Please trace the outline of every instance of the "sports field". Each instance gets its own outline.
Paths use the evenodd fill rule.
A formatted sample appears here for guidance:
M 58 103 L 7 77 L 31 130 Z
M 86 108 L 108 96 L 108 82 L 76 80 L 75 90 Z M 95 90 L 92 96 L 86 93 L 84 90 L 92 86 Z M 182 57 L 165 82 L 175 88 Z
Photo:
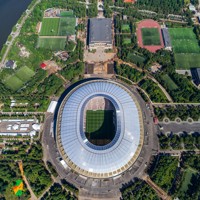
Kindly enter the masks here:
M 31 79 L 32 76 L 34 76 L 35 72 L 31 69 L 26 66 L 22 67 L 17 71 L 15 75 L 24 82 L 26 82 Z
M 128 32 L 129 33 L 130 32 L 130 28 L 129 24 L 123 24 L 121 28 L 122 32 Z
M 74 17 L 73 11 L 71 10 L 69 11 L 61 11 L 60 16 L 63 17 Z
M 197 41 L 195 33 L 193 32 L 193 28 L 170 28 L 169 30 L 170 36 L 171 42 L 172 40 L 172 45 L 175 56 L 176 69 L 181 70 L 187 70 L 191 68 L 193 68 L 200 67 L 200 48 Z
M 141 29 L 142 33 L 142 37 L 143 45 L 146 46 L 157 45 L 161 45 L 159 30 L 158 28 L 143 28 Z
M 66 38 L 38 38 L 37 48 L 39 48 L 50 49 L 54 51 L 57 50 L 64 50 L 66 43 Z
M 200 48 L 197 41 L 196 36 L 193 31 L 193 28 L 170 28 L 169 30 L 170 36 L 172 43 L 172 45 L 174 53 L 200 53 Z
M 74 17 L 61 17 L 60 19 L 59 28 L 58 35 L 61 36 L 71 35 L 75 34 L 76 18 Z
M 42 27 L 40 33 L 41 36 L 57 36 L 58 34 L 59 25 L 60 21 L 60 18 L 43 18 L 42 23 Z
M 170 77 L 170 76 L 166 74 L 162 76 L 162 80 L 164 81 L 167 86 L 168 89 L 169 87 L 169 90 L 174 90 L 178 89 L 178 87 Z
M 22 67 L 16 71 L 16 73 L 8 77 L 3 81 L 6 86 L 11 89 L 15 91 L 19 89 L 29 80 L 34 76 L 35 72 L 31 69 L 26 66 L 25 66 L 23 67 Z
M 115 111 L 107 110 L 97 110 L 95 111 L 91 110 L 87 110 L 86 113 L 86 136 L 91 143 L 98 145 L 104 145 L 108 143 L 114 138 L 115 134 L 115 129 L 113 121 L 113 112 Z

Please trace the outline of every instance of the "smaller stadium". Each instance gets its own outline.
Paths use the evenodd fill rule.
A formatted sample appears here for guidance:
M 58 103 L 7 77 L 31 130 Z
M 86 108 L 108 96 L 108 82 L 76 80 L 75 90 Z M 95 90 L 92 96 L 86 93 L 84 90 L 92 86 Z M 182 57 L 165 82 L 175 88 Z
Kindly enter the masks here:
M 158 50 L 164 48 L 164 46 L 161 29 L 160 25 L 156 21 L 149 19 L 148 20 L 144 20 L 138 23 L 137 26 L 136 35 L 137 33 L 138 45 L 139 47 L 144 48 L 148 50 L 153 53 L 154 53 Z

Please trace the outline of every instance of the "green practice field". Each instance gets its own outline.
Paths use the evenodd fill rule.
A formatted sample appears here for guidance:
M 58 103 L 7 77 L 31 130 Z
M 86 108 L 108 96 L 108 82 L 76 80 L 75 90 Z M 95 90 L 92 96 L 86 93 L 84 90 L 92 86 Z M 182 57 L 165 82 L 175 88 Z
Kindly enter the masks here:
M 200 53 L 200 48 L 197 41 L 196 36 L 193 31 L 193 28 L 170 28 L 169 30 L 170 36 L 172 43 L 172 45 L 174 53 Z
M 52 51 L 59 50 L 64 50 L 66 43 L 66 39 L 64 38 L 38 38 L 38 40 L 37 47 L 40 48 L 51 49 Z
M 63 17 L 74 17 L 73 11 L 71 10 L 69 11 L 61 11 L 60 16 Z
M 123 40 L 123 44 L 131 44 L 131 38 L 124 38 Z
M 18 70 L 17 70 L 15 74 L 10 76 L 6 78 L 5 77 L 4 83 L 6 86 L 15 91 L 19 89 L 28 81 L 34 76 L 35 72 L 31 69 L 26 66 L 25 66 L 23 67 L 22 67 Z
M 15 75 L 24 82 L 26 82 L 32 78 L 30 77 L 33 77 L 35 73 L 35 72 L 26 66 L 22 67 L 17 71 Z
M 76 18 L 74 17 L 63 17 L 59 19 L 61 20 L 60 21 L 58 35 L 62 36 L 71 35 L 75 34 Z
M 142 37 L 143 45 L 146 46 L 157 45 L 161 45 L 160 37 L 158 28 L 143 28 L 141 29 L 142 33 Z
M 140 64 L 145 62 L 146 58 L 139 55 L 134 54 L 129 52 L 127 58 L 132 62 L 138 64 L 136 63 L 140 63 Z
M 193 32 L 193 28 L 170 28 L 169 31 L 170 37 L 172 44 L 173 50 L 175 55 L 176 69 L 189 70 L 187 69 L 193 68 L 200 67 L 200 48 L 197 41 L 195 33 Z
M 171 89 L 169 90 L 174 90 L 178 89 L 178 87 L 170 77 L 166 74 L 162 76 L 162 80 L 164 81 L 167 86 L 167 88 Z
M 40 33 L 41 36 L 57 36 L 58 34 L 59 25 L 60 21 L 60 18 L 43 18 L 42 23 L 42 27 Z
M 93 144 L 101 146 L 106 144 L 110 142 L 114 137 L 115 133 L 115 128 L 113 122 L 113 112 L 115 111 L 107 110 L 99 110 L 95 111 L 91 110 L 87 110 L 86 115 L 86 136 L 90 142 L 94 143 Z

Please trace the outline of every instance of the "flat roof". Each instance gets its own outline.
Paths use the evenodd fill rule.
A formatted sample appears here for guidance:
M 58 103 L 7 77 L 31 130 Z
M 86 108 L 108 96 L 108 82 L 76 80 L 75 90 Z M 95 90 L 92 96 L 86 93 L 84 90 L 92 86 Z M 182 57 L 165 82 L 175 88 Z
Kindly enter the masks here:
M 112 44 L 112 22 L 111 18 L 92 18 L 90 19 L 89 20 L 89 44 L 102 43 Z
M 167 28 L 162 28 L 162 33 L 164 41 L 165 48 L 166 47 L 171 47 L 171 42 L 169 32 Z

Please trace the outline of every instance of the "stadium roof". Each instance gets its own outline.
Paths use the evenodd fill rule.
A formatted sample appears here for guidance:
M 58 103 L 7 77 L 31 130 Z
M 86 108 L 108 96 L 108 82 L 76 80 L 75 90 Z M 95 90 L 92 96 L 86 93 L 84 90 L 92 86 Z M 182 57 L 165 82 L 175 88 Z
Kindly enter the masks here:
M 143 128 L 141 112 L 138 103 L 127 88 L 117 83 L 106 80 L 92 80 L 94 81 L 89 81 L 80 85 L 71 91 L 65 98 L 59 110 L 57 125 L 57 145 L 62 157 L 69 166 L 80 174 L 91 177 L 104 178 L 118 175 L 130 167 L 136 161 L 141 149 L 143 141 Z M 110 100 L 114 105 L 116 112 L 116 118 L 117 124 L 115 137 L 109 144 L 102 146 L 97 146 L 89 142 L 86 137 L 83 128 L 83 117 L 85 106 L 89 100 L 97 96 L 102 96 Z
M 89 44 L 102 43 L 112 44 L 112 20 L 109 18 L 92 18 L 90 19 L 89 20 Z
M 162 33 L 165 47 L 171 47 L 171 42 L 169 32 L 167 28 L 162 28 Z

